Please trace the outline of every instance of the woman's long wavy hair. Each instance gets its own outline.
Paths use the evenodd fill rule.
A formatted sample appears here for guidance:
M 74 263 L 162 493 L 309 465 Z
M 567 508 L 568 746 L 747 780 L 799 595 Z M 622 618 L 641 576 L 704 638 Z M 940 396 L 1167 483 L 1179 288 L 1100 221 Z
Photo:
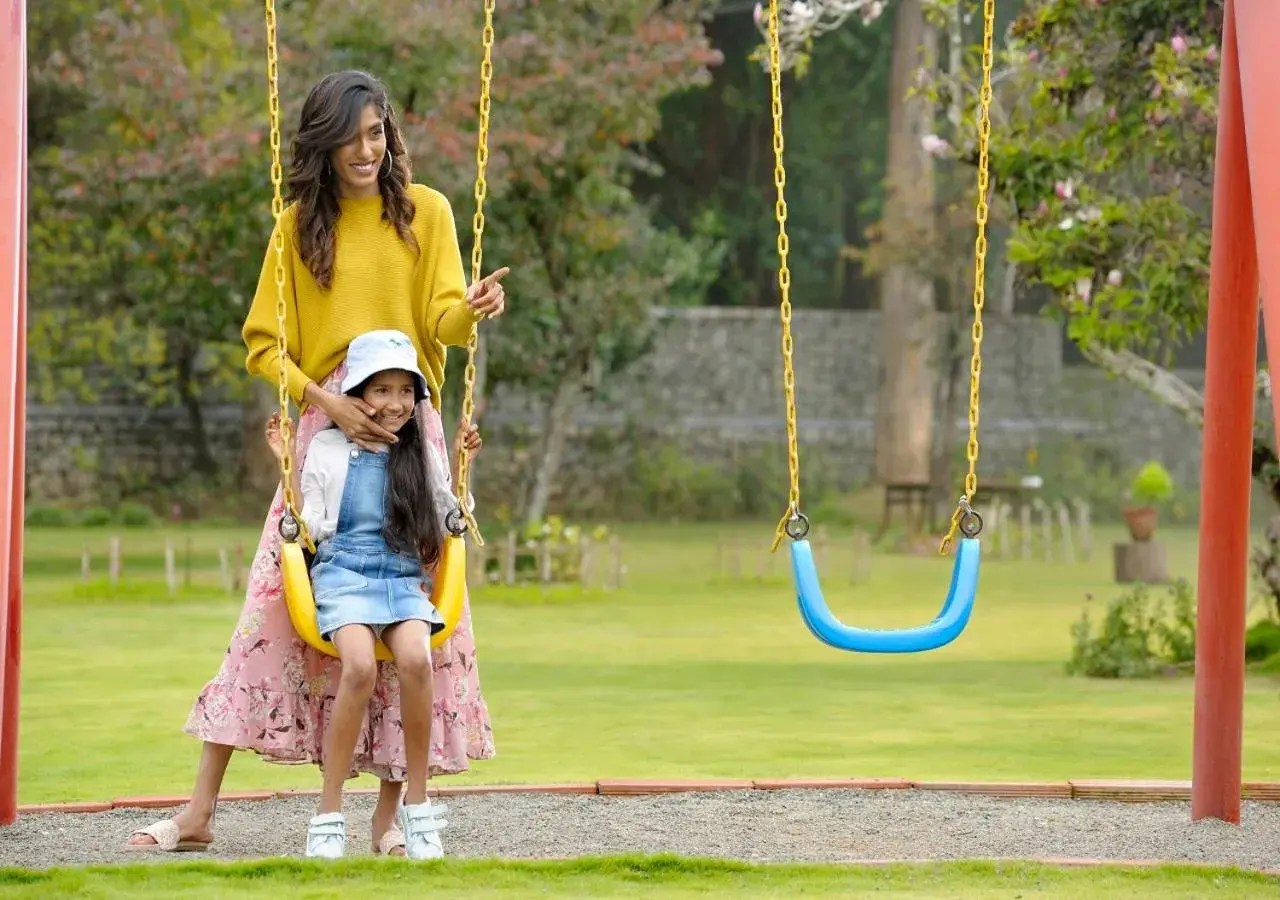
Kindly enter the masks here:
M 330 161 L 332 151 L 352 140 L 358 134 L 364 109 L 372 103 L 382 118 L 386 140 L 386 158 L 380 163 L 378 183 L 383 202 L 383 217 L 417 253 L 418 245 L 411 228 L 416 209 L 406 190 L 412 178 L 411 164 L 391 101 L 383 84 L 368 73 L 351 70 L 330 74 L 313 86 L 303 106 L 300 125 L 292 147 L 292 162 L 287 181 L 287 202 L 297 203 L 297 230 L 299 255 L 321 288 L 328 289 L 332 283 L 336 246 L 336 226 L 340 214 L 338 179 Z

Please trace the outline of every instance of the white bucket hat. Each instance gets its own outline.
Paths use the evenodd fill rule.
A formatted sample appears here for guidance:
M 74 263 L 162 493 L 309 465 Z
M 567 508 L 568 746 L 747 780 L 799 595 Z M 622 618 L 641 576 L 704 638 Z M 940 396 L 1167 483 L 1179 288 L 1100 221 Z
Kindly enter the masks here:
M 340 387 L 342 393 L 347 394 L 358 388 L 375 375 L 385 370 L 402 370 L 411 373 L 415 377 L 417 400 L 421 401 L 429 396 L 428 384 L 418 365 L 417 351 L 409 337 L 399 330 L 377 330 L 361 334 L 350 342 L 347 357 L 347 370 Z

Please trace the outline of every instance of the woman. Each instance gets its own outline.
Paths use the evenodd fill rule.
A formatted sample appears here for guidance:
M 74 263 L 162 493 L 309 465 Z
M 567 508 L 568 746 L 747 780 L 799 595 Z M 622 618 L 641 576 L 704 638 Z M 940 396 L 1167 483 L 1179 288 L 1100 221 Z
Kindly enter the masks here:
M 344 71 L 325 77 L 308 93 L 293 148 L 286 209 L 276 230 L 283 236 L 289 393 L 303 411 L 296 428 L 300 467 L 312 437 L 332 423 L 365 450 L 396 440 L 365 402 L 337 390 L 345 371 L 344 352 L 354 336 L 375 329 L 398 329 L 412 338 L 431 395 L 416 410 L 425 438 L 447 454 L 439 411 L 446 345 L 464 345 L 475 322 L 504 313 L 503 268 L 467 289 L 452 211 L 442 194 L 411 181 L 410 161 L 385 87 L 364 72 Z M 217 794 L 234 748 L 251 749 L 273 762 L 322 762 L 324 735 L 341 665 L 306 646 L 293 632 L 281 594 L 278 527 L 284 501 L 277 491 L 253 563 L 246 601 L 219 673 L 199 695 L 184 730 L 204 742 L 193 798 L 179 814 L 134 833 L 129 844 L 143 849 L 205 849 L 210 843 Z M 433 654 L 434 696 L 430 765 L 432 774 L 453 774 L 494 753 L 489 717 L 480 691 L 468 605 L 449 642 Z M 396 673 L 393 664 L 381 664 L 351 772 L 370 772 L 382 781 L 372 825 L 376 853 L 403 853 L 403 836 L 392 823 L 406 775 Z M 278 378 L 276 236 L 273 232 L 256 293 L 243 330 L 249 372 L 274 383 Z

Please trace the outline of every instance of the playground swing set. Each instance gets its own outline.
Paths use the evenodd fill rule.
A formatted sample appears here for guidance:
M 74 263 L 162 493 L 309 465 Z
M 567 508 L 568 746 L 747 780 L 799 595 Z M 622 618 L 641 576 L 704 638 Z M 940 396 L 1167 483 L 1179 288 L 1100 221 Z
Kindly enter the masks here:
M 1272 367 L 1280 363 L 1280 235 L 1280 169 L 1267 163 L 1280 149 L 1280 121 L 1272 113 L 1280 97 L 1280 56 L 1271 52 L 1266 36 L 1280 32 L 1280 6 L 1269 0 L 1226 0 L 1215 179 L 1205 408 L 1191 819 L 1214 818 L 1239 823 L 1250 472 L 1253 416 L 1253 358 L 1233 348 L 1256 345 L 1258 289 L 1261 285 Z M 952 578 L 944 604 L 933 622 L 913 628 L 880 631 L 845 625 L 826 606 L 808 536 L 810 522 L 801 509 L 786 206 L 778 0 L 768 0 L 768 48 L 775 171 L 778 271 L 789 482 L 788 505 L 775 530 L 773 548 L 789 538 L 795 592 L 802 620 L 816 638 L 835 649 L 867 653 L 911 653 L 937 649 L 955 640 L 968 624 L 974 607 L 980 566 L 982 518 L 970 503 L 976 495 L 989 173 L 990 110 L 995 1 L 984 0 L 981 86 L 977 106 L 978 160 L 971 366 L 965 487 L 939 551 L 943 556 L 955 548 Z M 18 693 L 21 627 L 26 365 L 26 0 L 2 0 L 10 12 L 0 29 L 0 280 L 6 301 L 0 325 L 0 553 L 0 740 L 0 824 L 11 824 L 17 817 Z M 280 526 L 285 597 L 292 623 L 302 639 L 323 654 L 337 653 L 317 632 L 307 553 L 314 550 L 292 490 L 291 420 L 283 370 L 287 349 L 282 240 L 275 240 L 281 378 L 278 391 L 284 447 L 281 472 L 286 511 Z M 465 603 L 465 534 L 484 544 L 469 504 L 469 460 L 459 452 L 456 500 L 431 597 L 447 624 L 431 643 L 437 647 L 453 632 Z M 471 282 L 481 277 L 495 0 L 482 0 L 484 16 Z M 277 35 L 274 0 L 265 0 L 273 217 L 283 214 Z M 467 345 L 462 417 L 471 422 L 478 332 L 473 326 Z M 390 658 L 380 644 L 378 658 Z

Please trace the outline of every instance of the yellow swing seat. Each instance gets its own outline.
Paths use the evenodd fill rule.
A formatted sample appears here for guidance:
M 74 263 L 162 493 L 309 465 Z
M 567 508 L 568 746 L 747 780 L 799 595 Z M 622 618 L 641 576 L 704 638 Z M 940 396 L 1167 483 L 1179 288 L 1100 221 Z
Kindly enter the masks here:
M 339 653 L 333 643 L 322 638 L 318 628 L 317 613 L 312 585 L 303 546 L 299 541 L 300 530 L 296 521 L 287 511 L 279 526 L 282 538 L 281 559 L 284 598 L 293 627 L 305 643 L 322 653 L 337 658 Z M 451 533 L 445 538 L 434 576 L 430 600 L 445 622 L 445 627 L 431 636 L 430 645 L 433 649 L 440 647 L 450 638 L 460 620 L 466 593 L 466 547 L 464 537 L 452 531 L 460 525 L 465 529 L 457 510 L 453 510 L 446 518 L 446 526 Z M 375 646 L 375 659 L 388 662 L 394 658 L 391 652 L 380 639 Z

